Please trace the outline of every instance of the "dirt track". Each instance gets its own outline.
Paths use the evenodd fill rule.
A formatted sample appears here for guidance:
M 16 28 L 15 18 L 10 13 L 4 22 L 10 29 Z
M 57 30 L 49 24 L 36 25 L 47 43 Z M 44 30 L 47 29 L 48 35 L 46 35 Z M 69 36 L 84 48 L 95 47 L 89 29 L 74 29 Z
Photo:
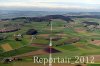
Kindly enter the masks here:
M 20 55 L 14 56 L 12 57 L 27 57 L 31 56 L 38 55 L 48 54 L 49 53 L 43 50 L 36 50 L 38 51 L 34 51 L 26 53 Z
M 38 47 L 45 48 L 43 47 L 48 47 L 48 45 L 42 44 L 32 44 L 30 46 Z

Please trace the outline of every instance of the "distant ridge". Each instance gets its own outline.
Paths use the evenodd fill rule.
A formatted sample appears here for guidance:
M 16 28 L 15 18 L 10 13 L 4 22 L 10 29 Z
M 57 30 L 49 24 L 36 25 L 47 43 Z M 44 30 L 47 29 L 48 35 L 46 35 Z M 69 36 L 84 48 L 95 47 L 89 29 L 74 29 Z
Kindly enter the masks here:
M 29 22 L 30 21 L 42 22 L 43 21 L 48 21 L 48 22 L 52 19 L 60 19 L 64 20 L 68 22 L 72 22 L 74 21 L 70 18 L 66 16 L 60 15 L 47 15 L 49 16 L 37 17 L 24 17 L 12 18 L 11 20 L 24 19 L 25 19 Z
M 23 11 L 9 10 L 0 10 L 0 19 L 6 19 L 11 18 L 24 17 L 36 17 L 49 15 L 53 15 L 60 14 L 61 15 L 66 13 L 64 12 L 54 12 L 50 11 L 52 12 L 46 11 Z

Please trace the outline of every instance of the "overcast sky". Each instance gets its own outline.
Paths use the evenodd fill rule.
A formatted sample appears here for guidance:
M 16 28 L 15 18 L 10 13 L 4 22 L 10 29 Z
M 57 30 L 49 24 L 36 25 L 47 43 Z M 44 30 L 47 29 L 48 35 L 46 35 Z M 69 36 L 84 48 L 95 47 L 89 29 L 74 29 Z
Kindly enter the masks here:
M 15 9 L 22 8 L 26 9 L 25 8 L 27 9 L 28 8 L 34 8 L 32 9 L 36 8 L 34 9 L 38 8 L 43 9 L 41 8 L 52 9 L 65 9 L 65 10 L 69 9 L 84 10 L 100 10 L 100 0 L 0 0 L 0 8 L 2 9 L 6 8 L 4 9 L 9 8 Z

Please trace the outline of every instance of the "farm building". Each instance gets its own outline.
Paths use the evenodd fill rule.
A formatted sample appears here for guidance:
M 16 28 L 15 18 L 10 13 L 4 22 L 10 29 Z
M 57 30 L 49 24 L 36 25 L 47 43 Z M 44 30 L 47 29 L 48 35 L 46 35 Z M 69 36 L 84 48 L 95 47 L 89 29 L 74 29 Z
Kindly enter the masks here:
M 13 29 L 9 29 L 3 28 L 5 29 L 0 29 L 0 33 L 12 32 L 14 32 L 20 30 L 19 28 Z

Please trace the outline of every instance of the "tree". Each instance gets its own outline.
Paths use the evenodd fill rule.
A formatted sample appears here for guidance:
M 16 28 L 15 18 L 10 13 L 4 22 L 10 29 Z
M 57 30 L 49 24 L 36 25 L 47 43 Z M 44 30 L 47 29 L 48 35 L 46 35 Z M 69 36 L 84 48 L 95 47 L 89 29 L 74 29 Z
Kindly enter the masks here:
M 28 35 L 34 35 L 38 33 L 37 30 L 33 29 L 29 29 L 26 33 Z

